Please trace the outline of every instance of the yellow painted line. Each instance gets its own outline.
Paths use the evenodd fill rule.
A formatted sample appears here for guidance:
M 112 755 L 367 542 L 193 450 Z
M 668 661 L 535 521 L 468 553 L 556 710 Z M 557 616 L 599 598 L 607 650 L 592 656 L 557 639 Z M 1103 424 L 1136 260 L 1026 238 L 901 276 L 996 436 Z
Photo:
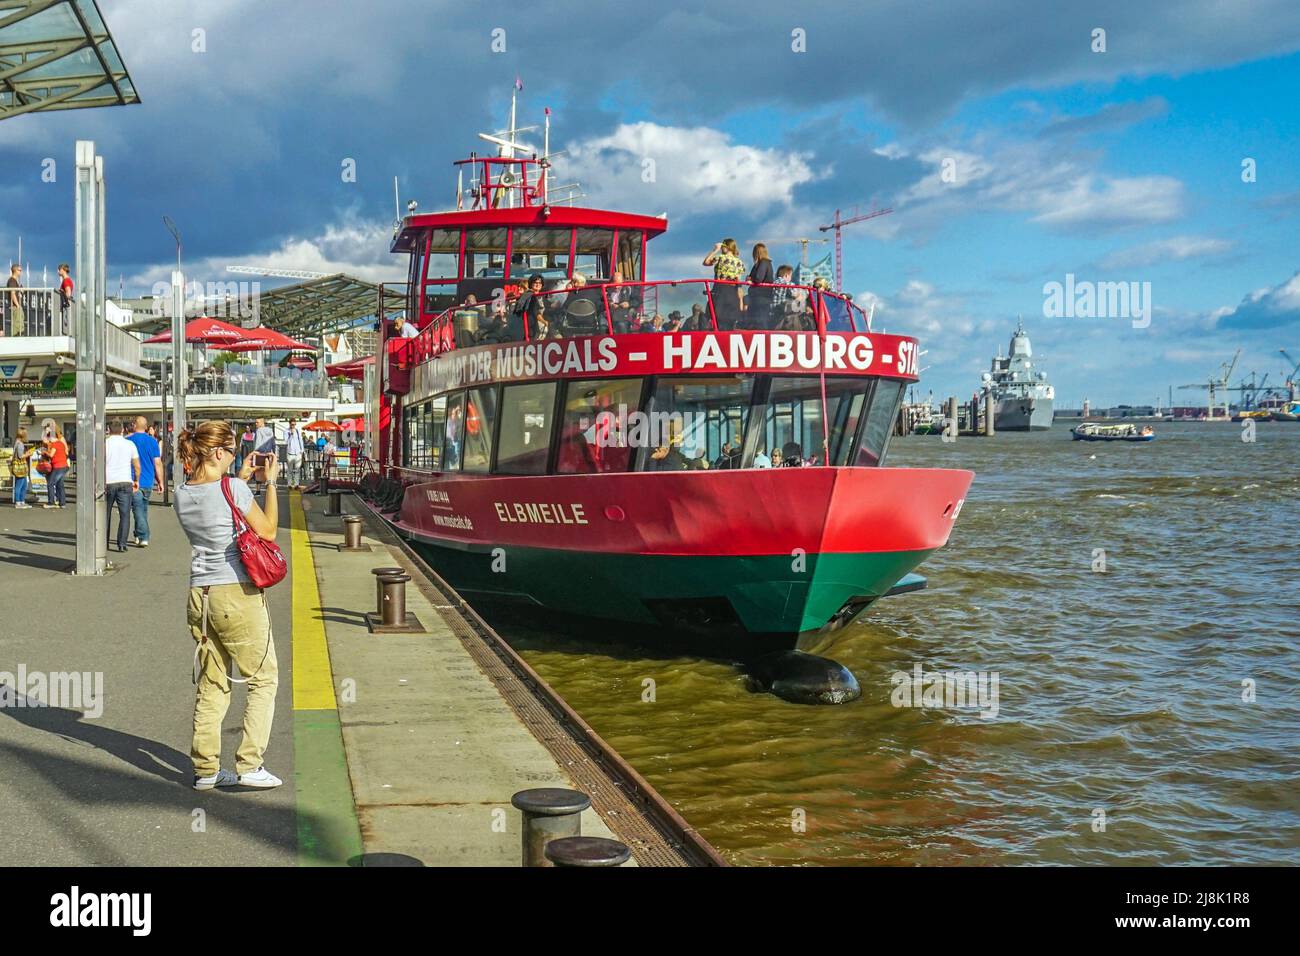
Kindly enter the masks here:
M 294 491 L 290 496 L 293 616 L 292 648 L 293 706 L 295 710 L 336 710 L 337 706 L 314 561 L 300 492 Z

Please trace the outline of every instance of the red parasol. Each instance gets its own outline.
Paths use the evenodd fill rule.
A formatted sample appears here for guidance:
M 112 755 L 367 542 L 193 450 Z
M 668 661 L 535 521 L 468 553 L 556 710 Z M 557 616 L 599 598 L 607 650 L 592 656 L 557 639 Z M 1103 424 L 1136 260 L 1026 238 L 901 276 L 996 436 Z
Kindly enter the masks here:
M 275 351 L 282 350 L 316 352 L 314 347 L 305 343 L 299 342 L 276 330 L 262 326 L 257 328 L 244 331 L 244 340 L 229 350 L 238 352 L 251 351 Z
M 303 426 L 303 431 L 343 431 L 342 426 L 334 422 L 323 420 L 319 420 Z
M 217 346 L 227 346 L 245 339 L 247 334 L 243 329 L 210 317 L 201 317 L 186 322 L 185 335 L 187 343 Z M 155 344 L 170 343 L 172 339 L 172 331 L 168 330 L 145 340 L 145 344 Z
M 364 377 L 364 367 L 374 363 L 374 356 L 370 355 L 326 366 L 326 373 L 330 376 L 343 376 L 356 381 L 362 381 Z

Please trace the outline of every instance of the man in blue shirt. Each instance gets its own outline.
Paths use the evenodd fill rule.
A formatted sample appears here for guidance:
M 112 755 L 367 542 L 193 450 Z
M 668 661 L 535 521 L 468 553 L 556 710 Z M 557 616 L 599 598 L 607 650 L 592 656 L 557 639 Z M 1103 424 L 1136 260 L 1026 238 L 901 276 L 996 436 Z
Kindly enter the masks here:
M 136 446 L 139 454 L 140 470 L 138 487 L 133 494 L 132 503 L 135 545 L 139 547 L 148 547 L 150 535 L 148 518 L 149 502 L 153 489 L 164 481 L 159 441 L 147 433 L 148 421 L 144 416 L 138 416 L 134 423 L 134 432 L 126 437 Z

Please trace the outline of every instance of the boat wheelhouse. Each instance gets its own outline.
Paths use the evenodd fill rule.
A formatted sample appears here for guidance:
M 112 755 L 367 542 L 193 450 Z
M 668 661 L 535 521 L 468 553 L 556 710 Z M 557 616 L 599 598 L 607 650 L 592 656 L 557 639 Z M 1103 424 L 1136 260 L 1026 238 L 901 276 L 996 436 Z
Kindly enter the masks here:
M 476 166 L 471 208 L 404 218 L 391 248 L 410 257 L 408 313 L 413 330 L 383 329 L 377 405 L 379 474 L 369 490 L 387 505 L 394 526 L 460 591 L 474 601 L 509 602 L 593 620 L 693 632 L 763 647 L 791 644 L 799 634 L 843 625 L 884 594 L 924 585 L 911 571 L 947 539 L 972 478 L 970 471 L 882 468 L 904 387 L 917 380 L 917 341 L 871 331 L 869 316 L 848 298 L 824 289 L 705 280 L 647 281 L 647 246 L 668 228 L 666 219 L 549 203 L 544 161 L 495 157 L 465 161 Z

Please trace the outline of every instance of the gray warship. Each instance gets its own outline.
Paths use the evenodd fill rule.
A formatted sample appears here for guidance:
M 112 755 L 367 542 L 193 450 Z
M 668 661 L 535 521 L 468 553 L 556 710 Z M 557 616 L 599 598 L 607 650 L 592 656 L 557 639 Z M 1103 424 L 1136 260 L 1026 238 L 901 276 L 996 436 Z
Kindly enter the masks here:
M 1053 422 L 1054 388 L 1048 381 L 1045 373 L 1034 369 L 1030 341 L 1020 322 L 1011 338 L 1008 357 L 1001 357 L 1000 352 L 992 361 L 991 371 L 982 375 L 982 388 L 985 393 L 992 392 L 995 411 L 994 424 L 997 431 L 1047 430 Z

